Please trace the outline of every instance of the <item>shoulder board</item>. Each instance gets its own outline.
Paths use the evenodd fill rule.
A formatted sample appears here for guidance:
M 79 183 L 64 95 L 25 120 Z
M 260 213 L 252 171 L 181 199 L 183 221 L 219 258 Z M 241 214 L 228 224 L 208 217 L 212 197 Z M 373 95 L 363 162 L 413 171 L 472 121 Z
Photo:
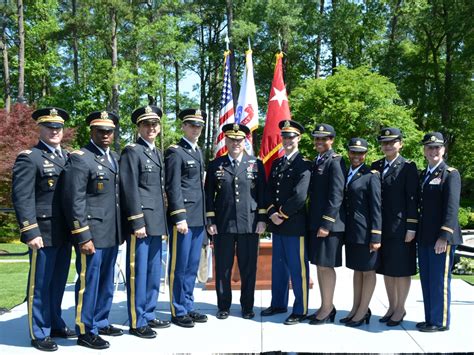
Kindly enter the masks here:
M 32 153 L 32 151 L 27 149 L 28 150 L 24 150 L 18 153 L 18 155 L 24 154 L 28 155 Z
M 379 174 L 380 172 L 378 170 L 374 169 L 370 171 L 372 172 L 370 173 L 375 174 Z
M 312 161 L 306 158 L 304 158 L 302 159 L 306 162 L 312 162 Z
M 72 154 L 76 154 L 81 155 L 86 154 L 81 150 L 76 150 L 70 153 Z
M 169 148 L 175 148 L 175 149 L 179 148 L 179 145 L 173 144 L 174 145 L 170 145 Z
M 337 154 L 333 154 L 332 157 L 332 158 L 336 158 L 341 157 L 341 155 L 336 153 Z
M 449 172 L 452 172 L 458 170 L 452 167 L 448 167 L 446 170 Z
M 132 147 L 133 148 L 137 145 L 134 143 L 130 143 L 132 144 L 127 145 L 127 147 Z

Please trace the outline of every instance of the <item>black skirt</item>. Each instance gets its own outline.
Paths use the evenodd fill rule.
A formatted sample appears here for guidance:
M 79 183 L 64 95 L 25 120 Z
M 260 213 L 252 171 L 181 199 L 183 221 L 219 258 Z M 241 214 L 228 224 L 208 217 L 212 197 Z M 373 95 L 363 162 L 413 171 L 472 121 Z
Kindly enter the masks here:
M 376 270 L 378 266 L 379 262 L 379 252 L 370 252 L 369 245 L 349 243 L 345 245 L 346 263 L 346 267 L 356 271 L 369 271 Z
M 415 240 L 409 243 L 404 243 L 406 241 L 394 238 L 382 240 L 382 245 L 379 251 L 380 259 L 379 267 L 377 269 L 377 273 L 388 276 L 395 277 L 402 277 L 411 276 L 416 274 L 416 244 Z
M 338 267 L 342 266 L 342 253 L 343 237 L 343 233 L 330 233 L 327 237 L 321 238 L 316 237 L 315 233 L 310 236 L 311 240 L 311 244 L 315 244 L 311 247 L 312 253 L 310 262 L 318 266 L 329 267 Z

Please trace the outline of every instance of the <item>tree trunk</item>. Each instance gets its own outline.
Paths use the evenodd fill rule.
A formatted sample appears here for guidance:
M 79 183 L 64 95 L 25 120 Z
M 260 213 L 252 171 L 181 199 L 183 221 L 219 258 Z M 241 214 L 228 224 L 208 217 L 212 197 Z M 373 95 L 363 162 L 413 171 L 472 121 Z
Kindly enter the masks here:
M 79 73 L 78 64 L 79 58 L 78 51 L 79 43 L 78 45 L 77 24 L 77 20 L 76 16 L 77 8 L 77 0 L 72 0 L 72 13 L 74 24 L 72 29 L 73 39 L 72 47 L 73 51 L 73 64 L 74 82 L 77 87 L 79 84 Z
M 11 94 L 9 66 L 8 47 L 7 43 L 6 28 L 6 22 L 2 30 L 2 35 L 0 39 L 0 45 L 2 52 L 3 59 L 4 83 L 4 95 L 5 109 L 8 114 L 10 112 L 11 104 Z
M 117 21 L 117 11 L 115 8 L 111 8 L 110 14 L 111 24 L 111 30 L 112 34 L 111 38 L 112 60 L 112 71 L 113 75 L 112 94 L 112 111 L 117 114 L 119 113 L 119 87 L 116 76 L 118 69 L 118 59 L 117 36 L 117 30 L 118 26 Z M 120 150 L 119 123 L 115 127 L 114 144 L 115 151 L 119 152 Z
M 180 109 L 180 96 L 179 77 L 179 65 L 178 61 L 174 61 L 175 73 L 175 111 L 176 117 L 177 119 Z
M 321 68 L 321 50 L 322 38 L 322 34 L 320 33 L 317 38 L 316 45 L 315 67 L 315 78 L 320 78 Z M 320 0 L 320 4 L 319 11 L 321 18 L 324 14 L 324 10 L 325 0 Z
M 337 49 L 336 51 L 337 44 L 337 40 L 334 29 L 332 29 L 331 32 L 331 66 L 333 76 L 335 73 L 335 69 L 337 65 Z M 333 14 L 336 10 L 337 6 L 337 0 L 332 0 L 332 10 Z M 333 25 L 334 24 L 330 25 L 333 26 Z
M 25 60 L 24 56 L 25 52 L 25 40 L 24 19 L 24 15 L 23 0 L 17 0 L 18 18 L 18 27 L 19 41 L 18 64 L 18 96 L 17 100 L 20 104 L 25 102 L 24 92 L 25 88 Z

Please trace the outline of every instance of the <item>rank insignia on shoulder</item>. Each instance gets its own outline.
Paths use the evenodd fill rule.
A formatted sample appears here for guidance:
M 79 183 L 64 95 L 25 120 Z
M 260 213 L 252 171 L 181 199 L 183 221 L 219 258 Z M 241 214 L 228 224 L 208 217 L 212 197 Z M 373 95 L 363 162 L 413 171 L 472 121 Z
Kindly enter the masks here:
M 27 149 L 28 150 L 24 150 L 18 153 L 18 155 L 24 154 L 28 155 L 32 153 L 32 151 Z
M 448 167 L 447 170 L 448 172 L 452 172 L 457 170 L 457 169 L 452 167 Z
M 170 145 L 169 148 L 175 148 L 175 149 L 179 148 L 179 145 L 173 144 L 174 145 Z
M 333 154 L 332 157 L 334 158 L 341 157 L 341 155 L 336 153 L 337 154 Z
M 84 152 L 80 150 L 76 150 L 72 152 L 71 153 L 71 154 L 75 154 L 82 155 L 84 154 Z
M 129 144 L 127 147 L 132 147 L 132 148 L 136 147 L 136 144 L 134 143 Z
M 370 173 L 374 174 L 378 174 L 381 173 L 377 170 L 375 169 L 370 171 L 372 172 Z

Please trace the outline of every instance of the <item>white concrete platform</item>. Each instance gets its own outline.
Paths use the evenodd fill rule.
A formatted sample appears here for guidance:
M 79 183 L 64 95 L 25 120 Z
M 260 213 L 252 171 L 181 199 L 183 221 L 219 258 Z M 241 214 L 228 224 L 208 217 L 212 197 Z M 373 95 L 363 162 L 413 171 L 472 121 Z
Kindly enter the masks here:
M 110 321 L 126 330 L 124 336 L 106 339 L 112 344 L 108 350 L 96 351 L 77 346 L 75 340 L 57 339 L 59 349 L 56 354 L 88 354 L 101 353 L 118 354 L 199 353 L 253 353 L 279 351 L 286 352 L 409 353 L 435 352 L 439 353 L 466 352 L 474 352 L 474 287 L 460 280 L 452 280 L 452 322 L 450 331 L 435 333 L 421 333 L 415 329 L 415 323 L 424 320 L 421 288 L 419 280 L 414 280 L 406 305 L 407 313 L 404 321 L 400 326 L 389 328 L 377 321 L 385 313 L 387 302 L 382 278 L 378 276 L 376 289 L 370 305 L 373 315 L 369 325 L 364 325 L 359 328 L 348 328 L 337 321 L 348 313 L 352 302 L 352 272 L 345 268 L 338 268 L 337 273 L 338 277 L 335 298 L 335 305 L 338 311 L 335 324 L 312 326 L 306 322 L 298 325 L 288 326 L 281 324 L 287 315 L 281 314 L 271 317 L 260 318 L 260 310 L 270 305 L 271 291 L 256 291 L 255 308 L 257 315 L 253 320 L 245 320 L 240 317 L 239 292 L 234 290 L 231 316 L 225 320 L 216 319 L 216 296 L 214 291 L 206 291 L 198 284 L 195 293 L 196 309 L 208 315 L 209 321 L 189 329 L 181 328 L 173 325 L 169 328 L 158 331 L 158 337 L 151 340 L 137 338 L 127 334 L 128 324 L 126 306 L 126 296 L 122 285 L 115 294 Z M 22 304 L 0 317 L 0 354 L 33 354 L 36 350 L 31 347 L 27 329 L 26 304 Z M 64 318 L 69 326 L 74 327 L 74 304 L 73 285 L 68 285 L 63 304 Z M 320 302 L 315 270 L 312 266 L 311 274 L 316 286 L 310 292 L 310 313 L 314 313 Z M 169 319 L 168 293 L 161 293 L 157 313 L 158 318 Z

